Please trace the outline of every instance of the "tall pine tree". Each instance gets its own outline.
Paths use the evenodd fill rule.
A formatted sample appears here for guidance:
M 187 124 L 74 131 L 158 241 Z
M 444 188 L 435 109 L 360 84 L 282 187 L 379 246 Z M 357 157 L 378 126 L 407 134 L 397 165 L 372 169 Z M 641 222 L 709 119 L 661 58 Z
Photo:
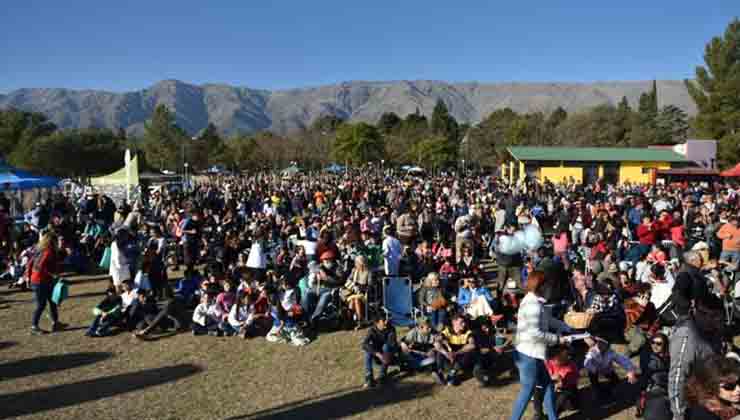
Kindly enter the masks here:
M 736 163 L 740 158 L 740 21 L 736 17 L 727 27 L 723 36 L 714 37 L 705 47 L 704 59 L 706 67 L 700 66 L 696 68 L 696 81 L 685 80 L 686 86 L 698 109 L 698 113 L 695 119 L 695 126 L 699 135 L 706 138 L 717 139 L 719 143 L 718 158 L 723 165 L 730 165 Z

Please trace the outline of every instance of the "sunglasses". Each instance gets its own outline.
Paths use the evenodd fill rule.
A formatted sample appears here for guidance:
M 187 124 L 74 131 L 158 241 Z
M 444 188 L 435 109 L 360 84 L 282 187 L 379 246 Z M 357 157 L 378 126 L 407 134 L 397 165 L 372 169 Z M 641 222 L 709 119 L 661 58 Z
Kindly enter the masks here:
M 652 341 L 652 345 L 657 346 L 663 346 L 664 344 L 664 342 L 660 340 L 655 340 L 657 341 Z
M 726 383 L 720 384 L 721 388 L 727 391 L 732 391 L 736 390 L 739 385 L 740 387 L 740 383 L 736 381 L 737 382 Z

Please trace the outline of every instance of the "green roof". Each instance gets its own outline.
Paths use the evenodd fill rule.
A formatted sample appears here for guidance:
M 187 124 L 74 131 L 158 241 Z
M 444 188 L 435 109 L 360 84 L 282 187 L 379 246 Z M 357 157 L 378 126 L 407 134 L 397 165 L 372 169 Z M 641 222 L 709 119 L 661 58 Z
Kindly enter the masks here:
M 516 160 L 523 161 L 581 161 L 614 162 L 632 161 L 643 162 L 688 162 L 684 156 L 669 149 L 631 148 L 596 147 L 530 147 L 519 146 L 507 148 L 509 152 Z

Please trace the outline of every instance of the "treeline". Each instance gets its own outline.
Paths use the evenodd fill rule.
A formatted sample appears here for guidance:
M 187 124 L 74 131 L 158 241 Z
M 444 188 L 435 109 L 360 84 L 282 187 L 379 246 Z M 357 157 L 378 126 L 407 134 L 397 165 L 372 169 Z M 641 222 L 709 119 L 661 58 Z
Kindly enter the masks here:
M 308 169 L 319 169 L 333 162 L 352 165 L 367 164 L 417 164 L 431 169 L 461 165 L 462 161 L 484 168 L 495 166 L 504 159 L 506 147 L 514 145 L 643 147 L 654 144 L 671 144 L 683 142 L 688 136 L 719 140 L 718 160 L 721 166 L 736 164 L 740 158 L 740 20 L 734 19 L 728 26 L 724 35 L 713 38 L 705 48 L 705 67 L 697 67 L 695 81 L 685 81 L 689 93 L 697 104 L 698 114 L 690 120 L 683 110 L 671 105 L 659 107 L 659 93 L 654 82 L 651 90 L 642 94 L 637 104 L 630 104 L 625 97 L 616 105 L 604 104 L 583 112 L 569 114 L 561 107 L 547 114 L 540 112 L 518 113 L 508 108 L 496 110 L 475 126 L 460 123 L 451 115 L 444 101 L 438 101 L 430 118 L 417 111 L 409 115 L 383 114 L 375 124 L 343 121 L 335 116 L 322 116 L 300 132 L 282 136 L 267 132 L 239 135 L 226 139 L 211 123 L 193 138 L 177 125 L 174 114 L 163 105 L 159 105 L 145 127 L 143 138 L 129 138 L 123 130 L 94 129 L 60 130 L 42 114 L 17 110 L 0 110 L 0 154 L 14 165 L 51 175 L 84 177 L 110 172 L 121 167 L 123 152 L 127 147 L 136 150 L 146 169 L 181 171 L 185 163 L 197 171 L 216 165 L 238 170 L 281 168 L 293 161 Z

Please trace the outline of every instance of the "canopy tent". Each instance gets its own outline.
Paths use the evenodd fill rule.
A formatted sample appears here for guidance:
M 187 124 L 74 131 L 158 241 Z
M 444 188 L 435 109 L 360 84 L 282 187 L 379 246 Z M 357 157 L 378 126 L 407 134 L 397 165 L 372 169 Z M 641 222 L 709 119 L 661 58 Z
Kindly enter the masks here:
M 425 173 L 425 171 L 423 168 L 416 166 L 414 167 L 410 167 L 407 169 L 405 170 L 409 173 L 417 173 L 422 174 L 420 173 Z
M 282 169 L 282 174 L 286 176 L 291 176 L 296 174 L 300 172 L 300 168 L 294 165 L 292 165 L 283 170 Z
M 93 186 L 122 185 L 128 185 L 135 186 L 139 185 L 138 157 L 134 156 L 127 165 L 119 170 L 107 175 L 90 179 Z M 130 168 L 130 179 L 128 172 Z
M 327 172 L 336 173 L 341 173 L 345 171 L 345 167 L 341 165 L 335 163 L 330 165 L 325 169 Z
M 720 172 L 720 176 L 725 177 L 740 177 L 740 163 L 739 163 L 732 168 L 731 168 L 724 171 Z
M 25 190 L 39 188 L 52 188 L 58 186 L 60 181 L 58 178 L 52 177 L 34 175 L 29 172 L 17 169 L 3 163 L 0 163 L 0 190 Z

